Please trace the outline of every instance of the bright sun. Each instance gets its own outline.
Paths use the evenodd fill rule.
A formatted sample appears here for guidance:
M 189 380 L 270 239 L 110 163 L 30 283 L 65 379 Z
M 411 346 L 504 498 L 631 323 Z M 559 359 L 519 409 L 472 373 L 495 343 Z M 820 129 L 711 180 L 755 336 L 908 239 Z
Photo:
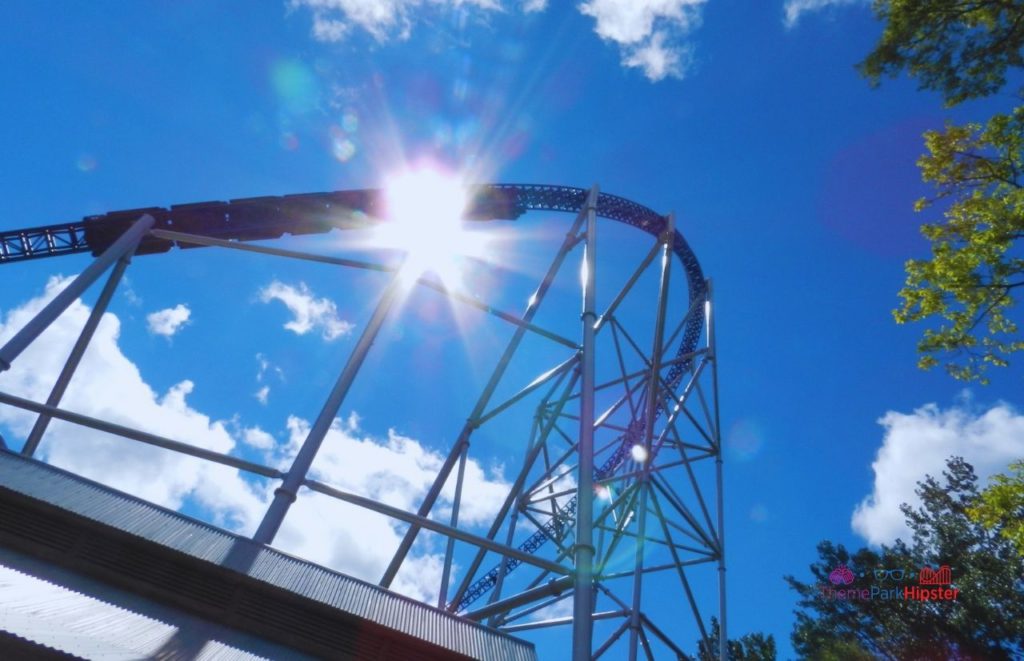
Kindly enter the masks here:
M 466 229 L 463 217 L 467 202 L 465 189 L 457 176 L 434 169 L 406 170 L 389 179 L 385 190 L 387 210 L 386 219 L 375 228 L 373 243 L 379 246 L 403 251 L 407 254 L 402 269 L 403 277 L 413 282 L 425 273 L 434 273 L 447 287 L 460 283 L 465 257 L 483 258 L 484 247 L 481 234 Z

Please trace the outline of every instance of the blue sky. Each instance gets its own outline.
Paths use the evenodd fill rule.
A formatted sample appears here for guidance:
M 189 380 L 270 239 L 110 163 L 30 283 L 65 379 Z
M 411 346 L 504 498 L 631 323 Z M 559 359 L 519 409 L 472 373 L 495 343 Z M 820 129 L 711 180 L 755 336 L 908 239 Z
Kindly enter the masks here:
M 40 226 L 113 210 L 212 200 L 378 186 L 401 165 L 428 159 L 481 181 L 554 183 L 602 189 L 678 215 L 677 223 L 715 284 L 726 473 L 730 633 L 772 632 L 786 659 L 795 598 L 781 576 L 805 576 L 820 539 L 855 547 L 900 535 L 898 507 L 924 473 L 940 471 L 945 456 L 961 453 L 985 476 L 1024 455 L 1019 366 L 993 374 L 990 387 L 970 387 L 915 367 L 918 327 L 896 327 L 891 318 L 906 259 L 927 254 L 911 204 L 927 192 L 914 167 L 923 130 L 986 115 L 1010 102 L 1000 97 L 950 110 L 908 80 L 888 80 L 875 91 L 853 70 L 881 33 L 865 2 L 696 0 L 554 2 L 277 0 L 257 3 L 4 3 L 0 180 L 5 182 L 2 228 Z M 378 275 L 204 249 L 136 259 L 65 403 L 70 409 L 110 415 L 257 460 L 280 460 L 313 417 L 386 281 Z M 345 485 L 411 508 L 455 437 L 506 334 L 478 320 L 457 324 L 449 307 L 417 293 L 388 328 L 365 367 L 376 387 L 352 391 L 320 471 L 347 475 Z M 80 442 L 56 425 L 43 457 L 155 500 L 248 531 L 264 505 L 259 484 L 178 458 L 161 458 L 92 436 Z M 331 510 L 317 500 L 299 513 L 281 542 L 320 561 L 372 577 L 380 565 L 366 539 L 394 540 L 395 531 L 378 517 L 356 521 L 363 535 L 316 526 Z M 501 279 L 482 276 L 473 284 L 511 309 L 520 309 L 566 228 L 557 218 L 523 223 L 500 244 Z M 82 269 L 88 260 L 80 256 L 4 266 L 0 283 L 0 339 L 9 336 L 50 286 Z M 44 399 L 66 348 L 95 298 L 93 291 L 12 371 L 0 377 L 0 388 Z M 463 514 L 481 523 L 504 492 L 521 446 L 495 438 L 470 466 L 478 507 Z M 354 457 L 368 466 L 391 466 L 396 482 L 383 483 L 351 472 Z M 0 411 L 0 430 L 9 441 L 24 436 L 26 418 Z M 299 248 L 345 251 L 340 236 L 295 239 Z M 419 574 L 437 573 L 436 555 L 422 554 Z M 402 588 L 422 597 L 414 575 Z M 542 658 L 561 658 L 541 640 Z

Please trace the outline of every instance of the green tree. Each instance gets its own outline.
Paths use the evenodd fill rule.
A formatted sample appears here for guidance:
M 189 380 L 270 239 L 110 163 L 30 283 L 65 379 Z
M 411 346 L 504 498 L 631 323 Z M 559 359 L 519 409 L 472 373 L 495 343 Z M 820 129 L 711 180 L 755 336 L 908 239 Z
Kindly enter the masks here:
M 972 467 L 960 458 L 949 459 L 943 486 L 930 476 L 917 485 L 922 504 L 916 510 L 904 505 L 903 511 L 913 535 L 910 545 L 902 540 L 879 549 L 862 548 L 853 553 L 826 540 L 818 545 L 819 560 L 810 566 L 812 580 L 805 582 L 788 575 L 785 579 L 801 597 L 792 636 L 794 648 L 805 659 L 1012 659 L 1024 653 L 1024 585 L 1021 560 L 1010 541 L 1003 536 L 1000 523 L 991 530 L 969 518 L 967 510 L 981 501 Z M 953 586 L 961 590 L 956 600 L 923 602 L 898 598 L 840 599 L 830 592 L 829 574 L 840 565 L 846 565 L 855 576 L 851 588 L 885 590 L 918 584 L 914 574 L 924 566 L 950 565 L 953 573 Z M 878 578 L 876 569 L 902 569 L 906 572 L 901 583 L 888 575 Z
M 1024 143 L 1024 108 L 1017 97 L 1014 107 L 982 124 L 952 125 L 924 134 L 928 152 L 919 161 L 924 180 L 935 185 L 935 197 L 917 202 L 917 210 L 928 209 L 938 199 L 948 202 L 943 221 L 923 225 L 923 232 L 932 244 L 932 258 L 908 261 L 901 306 L 894 312 L 897 322 L 938 320 L 938 327 L 926 330 L 919 344 L 923 369 L 943 363 L 950 374 L 959 379 L 984 381 L 987 367 L 1008 365 L 1010 355 L 1024 348 L 1015 322 L 1007 315 L 1016 303 L 1015 290 L 1024 286 L 1024 264 L 1017 241 L 1024 236 Z M 1008 72 L 1024 66 L 1024 0 L 874 0 L 874 12 L 885 24 L 880 42 L 858 67 L 874 85 L 905 70 L 925 89 L 941 93 L 947 106 L 996 93 L 1006 85 Z
M 925 224 L 921 231 L 931 241 L 932 258 L 907 261 L 907 281 L 900 293 L 903 305 L 894 313 L 900 323 L 938 317 L 943 321 L 937 330 L 927 329 L 919 345 L 922 368 L 936 366 L 944 356 L 947 371 L 956 378 L 985 380 L 984 371 L 988 366 L 1006 366 L 1011 353 L 1024 349 L 1024 341 L 1018 340 L 1018 326 L 1008 315 L 1015 304 L 1014 290 L 1024 286 L 1024 259 L 1014 249 L 1024 230 L 1024 105 L 1010 113 L 993 116 L 984 128 L 974 123 L 963 126 L 947 125 L 946 130 L 925 132 L 928 153 L 918 161 L 924 179 L 936 186 L 937 198 L 950 200 L 943 223 Z M 921 200 L 916 207 L 920 210 L 927 208 L 933 200 Z
M 777 652 L 774 637 L 770 634 L 766 636 L 761 633 L 744 634 L 738 639 L 730 639 L 727 644 L 727 653 L 729 661 L 775 661 Z M 720 632 L 720 626 L 717 618 L 712 617 L 707 645 L 702 641 L 698 641 L 698 654 L 695 661 L 718 661 Z
M 981 493 L 979 501 L 968 510 L 969 517 L 991 529 L 999 529 L 1001 534 L 1016 548 L 1018 554 L 1024 559 L 1024 460 L 1010 465 L 1011 475 L 995 475 L 992 480 L 992 484 Z
M 874 49 L 859 66 L 862 73 L 876 86 L 883 76 L 896 77 L 903 69 L 919 81 L 920 88 L 940 92 L 949 106 L 970 99 L 990 95 L 1005 86 L 1007 69 L 1024 66 L 1022 51 L 1024 44 L 1024 3 L 1019 0 L 874 0 L 873 7 L 876 17 L 885 23 L 882 36 Z

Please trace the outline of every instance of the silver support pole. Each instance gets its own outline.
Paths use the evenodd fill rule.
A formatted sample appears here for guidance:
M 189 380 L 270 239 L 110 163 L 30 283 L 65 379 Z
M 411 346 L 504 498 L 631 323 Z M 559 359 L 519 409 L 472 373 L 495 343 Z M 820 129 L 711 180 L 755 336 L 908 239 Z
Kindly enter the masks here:
M 646 628 L 653 633 L 676 654 L 677 658 L 681 659 L 688 658 L 684 651 L 680 648 L 664 633 L 644 614 L 642 618 Z
M 394 272 L 402 268 L 382 265 L 365 261 L 319 255 L 303 252 L 246 243 L 166 230 L 155 230 L 151 233 L 158 238 L 194 245 L 223 248 L 322 263 L 378 271 Z
M 621 636 L 629 626 L 630 622 L 630 617 L 625 617 L 622 623 L 617 627 L 613 633 L 594 653 L 594 659 L 600 659 L 604 654 Z M 625 609 L 623 612 L 628 613 Z
M 630 618 L 629 661 L 636 661 L 642 626 L 640 607 L 641 601 L 645 539 L 651 465 L 655 455 L 652 449 L 657 406 L 659 401 L 660 377 L 665 322 L 669 292 L 672 256 L 671 243 L 674 232 L 674 215 L 669 213 L 664 233 L 660 239 L 663 246 L 656 321 L 652 351 L 645 415 L 644 447 L 646 454 L 638 479 L 639 499 L 632 602 Z M 673 424 L 671 419 L 665 424 Z
M 716 466 L 717 508 L 719 553 L 718 562 L 720 608 L 719 613 L 720 626 L 719 649 L 719 661 L 727 661 L 726 585 L 725 544 L 723 478 L 723 464 L 720 425 L 717 352 L 713 314 L 713 300 L 712 284 L 710 279 L 707 283 L 706 303 L 707 335 L 712 371 L 714 426 L 712 433 L 717 451 L 715 462 Z
M 560 617 L 546 620 L 529 622 L 517 625 L 506 626 L 501 630 L 507 633 L 513 633 L 521 631 L 572 624 L 574 621 L 572 617 Z M 619 618 L 627 614 L 625 611 L 617 610 L 615 611 L 605 611 L 592 614 L 591 620 L 605 620 Z
M 578 373 L 574 373 L 572 377 L 566 384 L 561 395 L 555 404 L 555 408 L 545 422 L 536 443 L 531 446 L 520 470 L 487 533 L 487 538 L 492 539 L 497 535 L 507 514 L 514 504 L 518 502 L 526 479 L 543 446 L 555 425 L 556 418 L 568 400 L 569 395 L 574 388 L 578 380 Z M 484 558 L 484 551 L 479 551 L 468 567 L 461 583 L 452 600 L 449 611 L 454 611 L 454 607 L 461 601 Z M 499 573 L 499 579 L 503 576 L 504 568 Z
M 298 490 L 305 480 L 312 463 L 344 400 L 381 328 L 388 313 L 393 306 L 401 290 L 402 279 L 400 270 L 388 285 L 338 379 L 323 406 L 318 417 L 297 454 L 280 487 L 275 490 L 274 498 L 252 539 L 259 544 L 271 544 L 278 531 L 290 506 L 296 499 Z
M 464 445 L 460 456 L 456 482 L 454 499 L 451 516 L 451 528 L 457 528 L 463 489 L 465 468 L 467 460 L 468 445 Z M 438 609 L 446 608 L 451 568 L 453 559 L 455 539 L 449 537 L 447 545 L 438 600 Z
M 278 470 L 219 453 L 196 446 L 98 419 L 56 407 L 42 404 L 6 393 L 0 391 L 0 404 L 5 404 L 96 430 L 170 450 L 216 463 L 236 468 L 274 479 L 280 479 L 285 476 Z
M 311 490 L 392 518 L 409 523 L 414 523 L 428 530 L 452 537 L 485 550 L 494 552 L 506 557 L 514 558 L 522 562 L 559 575 L 569 574 L 570 570 L 557 563 L 519 549 L 508 547 L 489 538 L 484 538 L 430 519 L 413 514 L 370 498 L 343 491 L 308 478 L 303 484 Z
M 258 245 L 253 245 L 233 240 L 226 240 L 165 230 L 153 230 L 152 234 L 157 237 L 189 244 L 216 247 L 327 264 L 386 272 L 397 272 L 402 266 L 385 265 L 369 262 L 328 256 Z M 525 327 L 531 331 L 575 350 L 578 346 L 565 338 L 523 321 L 518 317 L 483 303 L 464 293 L 449 289 L 444 284 L 422 276 L 417 280 L 417 284 L 424 286 L 511 323 Z
M 60 374 L 46 401 L 46 405 L 54 407 L 58 406 L 87 348 L 102 317 L 105 312 L 130 261 L 130 253 L 126 253 L 115 265 Z M 21 451 L 23 455 L 29 457 L 33 456 L 52 418 L 48 415 L 42 413 L 37 419 Z
M 493 602 L 477 610 L 464 614 L 465 619 L 479 622 L 491 616 L 506 613 L 517 607 L 525 605 L 550 596 L 559 596 L 572 585 L 573 577 L 566 576 L 549 580 L 546 584 L 525 591 L 506 599 Z
M 13 361 L 76 300 L 116 261 L 122 257 L 133 253 L 137 244 L 150 229 L 156 220 L 150 215 L 145 213 L 48 304 L 23 328 L 8 341 L 0 350 L 0 372 L 9 369 Z
M 578 488 L 573 615 L 573 661 L 591 661 L 594 599 L 593 586 L 593 498 L 595 396 L 596 308 L 595 284 L 596 258 L 596 208 L 599 191 L 596 183 L 591 190 L 586 203 L 586 236 L 582 278 L 583 284 L 582 336 L 580 418 L 578 451 L 579 457 L 577 480 Z
M 470 435 L 479 424 L 479 420 L 525 335 L 526 326 L 519 326 L 514 333 L 451 451 L 427 493 L 417 512 L 419 516 L 426 517 L 433 507 L 464 445 L 468 446 Z M 565 258 L 576 243 L 576 234 L 584 217 L 582 211 L 574 222 L 540 285 L 530 300 L 522 319 L 527 324 L 531 323 Z M 389 588 L 420 530 L 414 525 L 408 529 L 379 584 Z
M 490 599 L 489 604 L 500 602 L 504 587 L 504 581 L 507 574 L 505 561 L 501 561 L 498 566 L 499 570 L 498 576 Z M 519 507 L 513 509 L 511 514 L 505 542 L 507 546 L 512 546 L 514 541 L 518 523 L 519 513 Z M 493 628 L 497 628 L 497 617 L 493 615 L 487 624 Z

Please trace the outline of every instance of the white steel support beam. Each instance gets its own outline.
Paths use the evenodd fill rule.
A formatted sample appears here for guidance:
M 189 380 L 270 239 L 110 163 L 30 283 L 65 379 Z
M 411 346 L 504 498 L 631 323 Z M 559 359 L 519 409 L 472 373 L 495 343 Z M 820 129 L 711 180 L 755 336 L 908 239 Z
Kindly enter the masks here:
M 509 365 L 525 334 L 525 326 L 518 326 L 507 346 L 490 378 L 445 462 L 425 496 L 417 513 L 422 517 L 427 516 L 433 507 L 457 460 L 463 450 L 463 446 L 468 446 L 470 437 L 505 372 Z M 526 325 L 531 323 L 561 266 L 565 258 L 576 243 L 576 236 L 584 216 L 581 212 L 577 217 L 539 287 L 531 297 L 526 310 L 521 318 Z M 389 587 L 412 546 L 419 531 L 418 526 L 414 525 L 407 531 L 380 582 L 382 587 Z
M 202 459 L 275 479 L 283 478 L 283 474 L 276 469 L 265 466 L 196 446 L 102 420 L 56 407 L 46 405 L 0 391 L 0 404 L 5 404 L 96 430 Z
M 505 557 L 514 558 L 524 563 L 561 575 L 566 575 L 571 571 L 555 562 L 506 546 L 491 539 L 478 536 L 425 517 L 421 517 L 370 498 L 343 491 L 313 480 L 308 479 L 303 481 L 303 485 L 314 491 L 363 508 L 409 523 L 414 523 L 422 528 L 439 533 L 499 554 Z
M 577 518 L 575 548 L 575 575 L 573 611 L 573 661 L 591 661 L 594 600 L 593 581 L 593 560 L 594 556 L 593 533 L 594 426 L 595 414 L 596 316 L 596 210 L 599 191 L 595 184 L 586 200 L 586 236 L 582 272 L 583 296 L 582 325 L 581 388 L 578 452 L 579 456 L 577 476 Z
M 709 359 L 711 363 L 712 387 L 713 427 L 712 432 L 714 444 L 717 451 L 715 460 L 716 472 L 718 540 L 719 607 L 720 632 L 719 637 L 719 661 L 727 661 L 726 580 L 724 512 L 723 477 L 723 462 L 720 423 L 718 379 L 718 365 L 715 335 L 712 282 L 708 280 L 707 285 L 705 311 L 707 340 L 709 349 Z
M 464 445 L 460 456 L 456 482 L 455 493 L 451 516 L 451 528 L 458 528 L 459 513 L 463 492 L 464 480 L 468 451 L 468 445 Z M 447 603 L 450 575 L 453 561 L 455 538 L 449 537 L 447 544 L 441 582 L 438 597 L 438 609 L 444 609 Z
M 252 540 L 261 544 L 270 544 L 278 531 L 290 506 L 296 500 L 298 489 L 305 480 L 314 459 L 366 357 L 401 290 L 402 275 L 399 271 L 388 285 L 330 394 L 297 454 L 280 487 L 275 490 L 274 497 Z
M 72 350 L 47 399 L 46 404 L 54 407 L 58 406 L 97 328 L 130 261 L 130 257 L 135 248 L 123 255 L 116 263 Z M 33 456 L 52 418 L 44 413 L 38 417 L 21 451 L 23 455 L 29 457 Z
M 322 255 L 247 243 L 167 230 L 153 230 L 151 234 L 159 238 L 195 245 L 215 247 L 339 266 L 393 273 L 398 271 L 401 267 L 397 266 Z M 552 332 L 523 321 L 516 316 L 488 305 L 464 293 L 450 289 L 440 282 L 422 275 L 416 283 L 515 325 L 524 327 L 528 330 L 572 349 L 579 349 L 577 344 Z
M 0 349 L 0 372 L 9 369 L 13 361 L 107 270 L 112 264 L 124 256 L 133 254 L 141 238 L 150 230 L 155 221 L 151 215 L 145 213 L 133 224 L 62 291 Z
M 523 492 L 523 486 L 534 463 L 539 455 L 548 436 L 554 427 L 555 415 L 551 415 L 545 422 L 537 441 L 529 450 L 523 465 L 519 473 L 487 533 L 487 539 L 494 539 L 502 526 L 504 520 L 512 506 L 516 503 Z M 454 609 L 465 594 L 472 580 L 483 561 L 484 557 L 483 551 L 479 551 L 465 572 L 464 577 L 449 607 L 450 611 Z M 562 394 L 556 404 L 556 414 L 567 403 L 569 393 L 574 389 L 579 379 L 578 374 L 574 373 L 565 386 Z
M 656 318 L 644 418 L 645 423 L 643 444 L 644 452 L 643 466 L 638 477 L 639 503 L 637 510 L 637 540 L 635 549 L 633 595 L 630 618 L 629 661 L 636 661 L 641 632 L 641 603 L 644 554 L 651 467 L 655 454 L 653 447 L 654 429 L 661 386 L 660 372 L 670 281 L 672 259 L 671 242 L 674 232 L 674 214 L 668 214 L 665 231 L 659 242 L 663 245 Z M 673 424 L 671 418 L 666 424 Z

